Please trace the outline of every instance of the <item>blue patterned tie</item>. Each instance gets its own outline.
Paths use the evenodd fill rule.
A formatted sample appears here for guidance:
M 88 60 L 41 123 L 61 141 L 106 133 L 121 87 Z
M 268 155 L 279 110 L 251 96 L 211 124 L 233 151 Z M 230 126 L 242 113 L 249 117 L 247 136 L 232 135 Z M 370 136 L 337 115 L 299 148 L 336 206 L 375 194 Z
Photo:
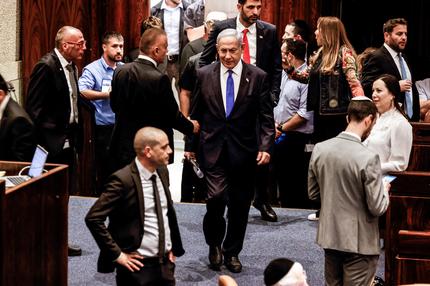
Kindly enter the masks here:
M 406 91 L 405 94 L 405 102 L 406 106 L 405 110 L 409 118 L 412 118 L 413 113 L 412 102 L 412 95 L 411 91 Z M 408 79 L 405 65 L 405 62 L 400 52 L 399 55 L 398 53 L 400 67 L 401 71 L 401 75 L 402 79 Z
M 234 82 L 232 76 L 233 71 L 232 70 L 228 70 L 229 75 L 228 76 L 226 86 L 226 117 L 229 117 L 234 105 Z

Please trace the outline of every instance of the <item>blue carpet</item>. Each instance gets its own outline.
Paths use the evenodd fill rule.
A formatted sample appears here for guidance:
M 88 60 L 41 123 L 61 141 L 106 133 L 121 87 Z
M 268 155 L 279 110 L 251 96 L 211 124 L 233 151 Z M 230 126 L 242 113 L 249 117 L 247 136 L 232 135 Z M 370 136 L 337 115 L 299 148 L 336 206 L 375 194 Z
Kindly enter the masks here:
M 186 204 L 176 203 L 175 207 L 177 212 L 182 238 L 186 254 L 177 259 L 175 276 L 176 275 L 177 285 L 217 285 L 218 275 L 227 274 L 235 278 L 238 284 L 247 286 L 258 285 L 263 285 L 263 272 L 265 267 L 273 258 L 286 257 L 299 262 L 303 265 L 307 273 L 309 286 L 324 285 L 323 271 L 324 265 L 323 251 L 316 245 L 315 241 L 317 226 L 317 222 L 310 222 L 306 218 L 312 211 L 308 210 L 286 209 L 276 209 L 279 219 L 276 223 L 263 222 L 259 217 L 259 212 L 251 208 L 244 247 L 239 257 L 243 265 L 243 272 L 234 275 L 224 268 L 218 272 L 208 269 L 208 248 L 205 243 L 202 231 L 202 222 L 205 211 L 205 206 L 201 204 Z M 69 242 L 80 246 L 83 251 L 82 257 L 69 257 L 68 262 L 68 285 L 89 285 L 93 286 L 106 285 L 115 285 L 115 274 L 98 274 L 96 268 L 98 253 L 98 247 L 85 225 L 84 218 L 87 212 L 95 200 L 90 198 L 71 197 L 69 205 Z M 383 277 L 383 256 L 381 256 L 377 275 Z

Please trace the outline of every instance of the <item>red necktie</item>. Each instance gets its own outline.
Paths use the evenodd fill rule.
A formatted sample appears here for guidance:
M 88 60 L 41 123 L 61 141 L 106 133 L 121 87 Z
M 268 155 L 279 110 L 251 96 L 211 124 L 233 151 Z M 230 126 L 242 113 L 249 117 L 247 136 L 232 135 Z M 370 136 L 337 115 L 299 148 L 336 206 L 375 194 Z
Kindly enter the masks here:
M 248 29 L 244 29 L 243 32 L 243 40 L 244 48 L 243 55 L 243 59 L 245 63 L 250 64 L 251 61 L 250 60 L 249 43 L 248 42 L 247 34 L 249 31 Z

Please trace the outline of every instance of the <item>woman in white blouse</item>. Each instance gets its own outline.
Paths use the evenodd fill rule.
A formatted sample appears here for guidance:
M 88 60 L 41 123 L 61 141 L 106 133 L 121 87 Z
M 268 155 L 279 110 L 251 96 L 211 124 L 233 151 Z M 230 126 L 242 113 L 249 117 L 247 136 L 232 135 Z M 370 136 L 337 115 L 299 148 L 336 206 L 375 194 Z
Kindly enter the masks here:
M 392 75 L 385 74 L 378 78 L 373 84 L 373 89 L 372 98 L 377 108 L 380 115 L 377 121 L 365 143 L 369 149 L 373 151 L 379 155 L 381 163 L 382 173 L 385 174 L 392 171 L 402 171 L 407 168 L 412 145 L 412 127 L 406 118 L 404 111 L 399 105 L 398 101 L 401 94 L 398 80 Z

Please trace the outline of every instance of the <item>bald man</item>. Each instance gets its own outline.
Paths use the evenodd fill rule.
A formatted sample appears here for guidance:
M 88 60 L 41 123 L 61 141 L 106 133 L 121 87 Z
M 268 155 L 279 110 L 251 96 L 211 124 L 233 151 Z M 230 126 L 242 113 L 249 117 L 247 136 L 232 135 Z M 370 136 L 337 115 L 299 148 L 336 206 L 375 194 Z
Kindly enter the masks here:
M 80 144 L 78 138 L 81 138 L 82 130 L 79 109 L 84 100 L 79 95 L 77 80 L 77 68 L 74 62 L 82 58 L 86 49 L 86 42 L 81 31 L 73 26 L 64 26 L 58 30 L 55 39 L 55 49 L 43 56 L 35 66 L 30 76 L 26 109 L 34 123 L 36 131 L 37 144 L 43 146 L 49 153 L 48 162 L 65 164 L 69 165 L 70 179 L 69 191 L 76 187 L 76 156 Z M 80 255 L 82 250 L 69 247 L 69 255 Z

